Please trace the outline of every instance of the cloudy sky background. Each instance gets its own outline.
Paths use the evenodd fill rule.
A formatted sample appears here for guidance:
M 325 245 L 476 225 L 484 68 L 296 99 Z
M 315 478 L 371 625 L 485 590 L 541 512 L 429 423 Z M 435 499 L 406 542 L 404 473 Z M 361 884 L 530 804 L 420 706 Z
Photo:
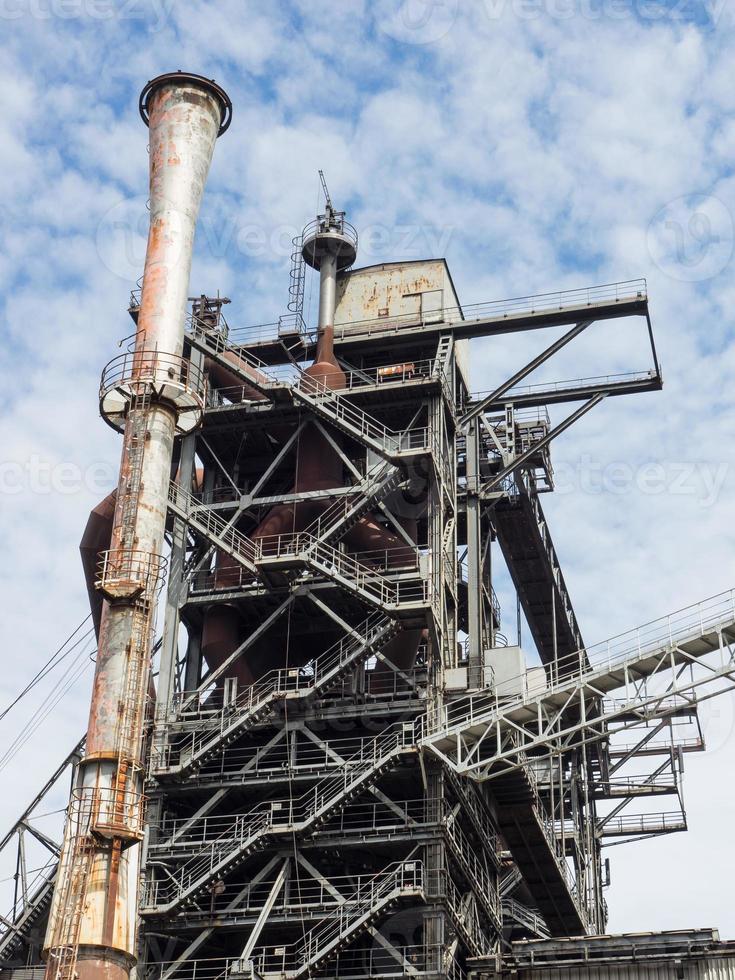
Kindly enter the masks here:
M 4 666 L 1 711 L 88 613 L 77 547 L 88 511 L 115 483 L 121 441 L 96 417 L 99 371 L 133 327 L 125 312 L 129 291 L 142 271 L 147 215 L 146 132 L 137 114 L 138 93 L 147 79 L 179 67 L 217 78 L 235 102 L 233 127 L 218 144 L 199 231 L 191 291 L 220 291 L 234 300 L 227 314 L 233 326 L 270 321 L 286 310 L 290 237 L 313 215 L 318 199 L 317 168 L 325 168 L 333 196 L 362 233 L 361 263 L 446 255 L 463 303 L 646 277 L 666 386 L 664 392 L 608 401 L 579 423 L 554 446 L 560 491 L 543 501 L 584 635 L 591 643 L 732 586 L 735 421 L 731 405 L 735 370 L 733 261 L 735 0 L 373 0 L 336 4 L 327 18 L 304 0 L 186 0 L 0 0 L 0 297 L 3 349 L 0 361 L 0 532 Z M 635 931 L 713 925 L 735 939 L 732 766 L 735 760 L 732 699 L 705 708 L 709 754 L 688 758 L 686 786 L 691 832 L 611 851 L 610 929 Z M 61 668 L 0 722 L 0 830 L 10 823 L 84 730 L 92 666 L 12 759 L 6 750 L 64 672 Z M 546 374 L 560 379 L 648 367 L 636 330 L 611 325 L 590 335 Z M 473 387 L 490 389 L 551 336 L 473 343 Z M 511 632 L 514 605 L 501 582 Z

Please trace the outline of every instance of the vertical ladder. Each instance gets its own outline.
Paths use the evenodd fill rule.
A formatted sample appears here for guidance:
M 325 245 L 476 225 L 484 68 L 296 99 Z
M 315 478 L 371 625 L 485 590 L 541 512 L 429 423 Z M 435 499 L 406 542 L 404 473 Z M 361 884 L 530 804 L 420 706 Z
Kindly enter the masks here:
M 88 833 L 79 831 L 79 823 L 86 819 L 82 812 L 83 800 L 74 800 L 71 805 L 69 822 L 78 821 L 77 831 L 70 840 L 69 865 L 72 873 L 63 877 L 65 884 L 62 900 L 59 905 L 59 920 L 55 929 L 57 938 L 50 953 L 52 965 L 52 980 L 76 980 L 76 969 L 81 929 L 82 915 L 85 907 L 92 867 L 93 851 L 93 842 Z M 73 812 L 78 807 L 78 813 Z
M 132 427 L 128 465 L 128 473 L 126 478 L 121 510 L 121 546 L 132 548 L 135 522 L 138 507 L 141 485 L 147 423 L 147 413 L 150 406 L 150 392 L 147 386 L 141 387 L 132 398 L 129 415 Z
M 293 250 L 291 256 L 288 310 L 297 315 L 297 320 L 299 324 L 303 323 L 303 311 L 305 276 L 305 264 L 303 258 L 303 234 L 299 234 L 292 239 Z

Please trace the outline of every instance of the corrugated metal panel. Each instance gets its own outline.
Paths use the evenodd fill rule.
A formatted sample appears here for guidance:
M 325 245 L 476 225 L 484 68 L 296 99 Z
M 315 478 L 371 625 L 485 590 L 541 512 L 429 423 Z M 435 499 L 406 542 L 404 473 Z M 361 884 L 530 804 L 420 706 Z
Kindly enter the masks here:
M 671 980 L 679 975 L 673 960 L 666 964 L 645 964 L 623 963 L 616 965 L 604 965 L 550 969 L 523 970 L 517 974 L 519 980 L 623 980 Z M 683 975 L 686 980 L 735 980 L 735 957 L 715 957 L 698 961 L 683 961 Z
M 45 973 L 45 966 L 38 966 L 36 967 L 25 967 L 0 971 L 0 980 L 43 980 Z

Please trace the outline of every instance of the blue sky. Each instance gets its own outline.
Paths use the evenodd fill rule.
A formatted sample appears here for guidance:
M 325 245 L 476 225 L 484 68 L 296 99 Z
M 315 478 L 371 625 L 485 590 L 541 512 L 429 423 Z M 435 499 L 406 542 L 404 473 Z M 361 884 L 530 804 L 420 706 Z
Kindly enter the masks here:
M 312 217 L 318 200 L 318 167 L 362 234 L 361 263 L 446 255 L 463 303 L 645 276 L 666 382 L 664 393 L 609 401 L 577 424 L 554 448 L 561 489 L 544 503 L 584 635 L 590 643 L 732 586 L 735 333 L 733 324 L 735 0 L 442 0 L 351 0 L 325 16 L 304 0 L 119 0 L 0 0 L 0 301 L 4 356 L 0 360 L 0 531 L 5 669 L 0 687 L 7 702 L 87 612 L 77 545 L 88 511 L 115 482 L 120 440 L 97 418 L 96 391 L 101 369 L 131 329 L 126 298 L 142 270 L 146 224 L 146 132 L 136 112 L 139 91 L 148 78 L 178 67 L 217 78 L 234 100 L 234 124 L 218 145 L 198 233 L 192 292 L 219 290 L 233 298 L 228 317 L 234 326 L 272 320 L 286 309 L 290 236 Z M 730 840 L 735 808 L 729 777 L 735 757 L 732 701 L 705 708 L 711 753 L 687 762 L 691 834 L 610 851 L 614 882 L 608 897 L 616 931 L 712 925 L 735 937 L 735 911 L 729 895 L 735 866 Z M 89 672 L 0 775 L 14 789 L 0 798 L 0 825 L 6 824 L 85 727 Z M 632 333 L 618 327 L 592 333 L 547 375 L 562 378 L 647 366 Z M 542 345 L 538 337 L 473 345 L 473 385 L 490 389 Z M 0 736 L 10 740 L 30 709 L 27 705 L 0 722 Z M 665 474 L 655 492 L 642 476 L 653 463 Z

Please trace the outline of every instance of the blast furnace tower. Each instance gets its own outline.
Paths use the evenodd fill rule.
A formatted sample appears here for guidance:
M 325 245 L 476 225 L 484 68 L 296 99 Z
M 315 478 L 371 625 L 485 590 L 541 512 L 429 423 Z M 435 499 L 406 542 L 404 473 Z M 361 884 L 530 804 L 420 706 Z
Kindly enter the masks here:
M 99 403 L 105 420 L 124 433 L 120 484 L 91 516 L 81 547 L 100 643 L 87 743 L 69 760 L 78 770 L 61 858 L 16 907 L 0 940 L 0 953 L 11 970 L 35 964 L 53 892 L 45 949 L 49 980 L 138 977 L 177 980 L 416 977 L 437 980 L 492 976 L 536 961 L 519 947 L 537 941 L 546 964 L 566 955 L 614 962 L 622 947 L 613 941 L 565 947 L 567 937 L 601 936 L 607 929 L 605 845 L 687 829 L 680 777 L 685 753 L 703 748 L 696 703 L 732 685 L 735 606 L 730 592 L 596 647 L 586 649 L 542 507 L 542 495 L 554 489 L 551 442 L 601 401 L 662 387 L 643 280 L 462 307 L 443 258 L 358 267 L 358 234 L 324 189 L 324 209 L 295 242 L 288 313 L 269 327 L 229 328 L 220 294 L 187 298 L 194 224 L 216 137 L 230 124 L 230 100 L 214 82 L 177 72 L 149 82 L 140 101 L 151 142 L 151 229 L 142 288 L 130 298 L 136 343 L 104 372 Z M 554 383 L 530 377 L 588 329 L 626 320 L 639 332 L 650 360 L 642 369 Z M 493 390 L 471 391 L 470 344 L 482 337 L 491 352 L 511 333 L 551 329 L 557 338 Z M 494 586 L 505 568 L 518 605 L 502 617 Z M 309 325 L 303 307 L 306 277 L 318 278 L 318 320 Z M 166 569 L 160 640 L 154 645 L 154 610 Z M 656 953 L 674 957 L 687 940 L 676 935 Z M 692 946 L 704 960 L 715 954 L 701 931 Z

